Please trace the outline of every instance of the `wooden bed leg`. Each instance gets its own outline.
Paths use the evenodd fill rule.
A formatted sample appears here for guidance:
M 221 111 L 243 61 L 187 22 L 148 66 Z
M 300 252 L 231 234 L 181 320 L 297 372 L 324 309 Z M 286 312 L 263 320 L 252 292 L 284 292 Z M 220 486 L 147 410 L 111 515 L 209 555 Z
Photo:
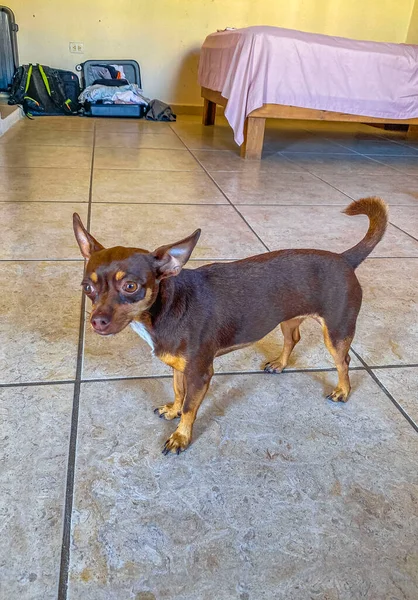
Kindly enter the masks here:
M 418 125 L 409 125 L 408 131 L 407 134 L 407 139 L 411 140 L 414 139 L 418 139 Z
M 216 103 L 213 102 L 205 98 L 204 99 L 203 117 L 202 121 L 203 125 L 207 126 L 208 125 L 214 125 L 215 121 L 216 113 Z
M 264 137 L 266 119 L 261 117 L 247 117 L 244 128 L 244 141 L 241 147 L 241 157 L 246 159 L 259 160 L 261 159 Z

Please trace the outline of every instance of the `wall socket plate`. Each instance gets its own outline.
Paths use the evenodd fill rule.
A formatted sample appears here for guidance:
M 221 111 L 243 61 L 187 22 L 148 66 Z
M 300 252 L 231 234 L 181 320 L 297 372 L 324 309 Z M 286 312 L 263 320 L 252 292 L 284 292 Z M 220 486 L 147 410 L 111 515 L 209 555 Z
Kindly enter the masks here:
M 84 43 L 80 42 L 69 42 L 69 47 L 70 53 L 74 53 L 83 54 L 84 52 Z

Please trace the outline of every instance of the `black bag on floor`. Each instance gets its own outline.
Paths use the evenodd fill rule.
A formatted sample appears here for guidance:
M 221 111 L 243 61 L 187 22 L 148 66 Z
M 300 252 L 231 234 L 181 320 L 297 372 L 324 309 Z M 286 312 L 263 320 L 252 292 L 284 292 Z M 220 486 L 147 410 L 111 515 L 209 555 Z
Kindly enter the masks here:
M 19 67 L 16 71 L 12 81 L 8 103 L 12 105 L 17 104 L 21 105 L 25 113 L 30 116 L 35 115 L 51 116 L 56 115 L 69 115 L 76 114 L 80 107 L 78 100 L 80 93 L 80 87 L 77 75 L 69 71 L 54 69 L 46 66 L 29 64 Z

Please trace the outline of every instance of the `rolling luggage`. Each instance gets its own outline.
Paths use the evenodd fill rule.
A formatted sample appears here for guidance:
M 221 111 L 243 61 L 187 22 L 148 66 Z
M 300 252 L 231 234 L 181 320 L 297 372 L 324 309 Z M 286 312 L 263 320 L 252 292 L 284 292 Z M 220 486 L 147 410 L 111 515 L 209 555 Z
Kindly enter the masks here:
M 14 14 L 10 9 L 4 6 L 0 6 L 0 91 L 8 91 L 10 85 L 12 81 L 14 73 L 18 65 L 18 59 L 17 36 L 18 26 L 15 22 Z
M 140 68 L 138 62 L 134 60 L 128 60 L 114 59 L 112 60 L 89 60 L 76 66 L 76 70 L 82 73 L 82 77 L 83 87 L 86 88 L 94 84 L 97 79 L 97 72 L 90 67 L 110 67 L 113 65 L 120 65 L 123 69 L 127 82 L 135 84 L 141 89 L 141 79 Z M 100 102 L 85 102 L 84 107 L 86 116 L 101 117 L 105 117 L 142 118 L 145 114 L 147 109 L 147 105 L 137 104 L 109 104 Z M 107 80 L 100 80 L 105 86 Z M 113 82 L 116 80 L 109 80 Z

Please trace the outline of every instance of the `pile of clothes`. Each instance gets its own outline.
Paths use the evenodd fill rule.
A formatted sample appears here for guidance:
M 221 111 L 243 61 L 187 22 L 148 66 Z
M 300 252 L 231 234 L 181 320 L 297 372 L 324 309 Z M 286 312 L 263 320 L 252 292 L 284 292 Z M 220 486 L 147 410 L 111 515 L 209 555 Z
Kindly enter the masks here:
M 86 87 L 79 96 L 79 101 L 82 105 L 86 102 L 94 103 L 113 104 L 132 104 L 147 106 L 146 118 L 150 120 L 156 120 L 175 121 L 176 117 L 173 113 L 168 105 L 158 100 L 151 100 L 143 95 L 142 89 L 136 84 L 129 83 L 124 71 L 123 65 L 89 65 L 88 81 L 93 81 L 93 84 Z
M 144 96 L 138 85 L 129 83 L 124 73 L 123 66 L 117 65 L 109 65 L 107 66 L 90 66 L 91 73 L 89 79 L 93 81 L 93 85 L 88 86 L 80 95 L 79 100 L 82 104 L 87 101 L 94 103 L 101 101 L 106 104 L 133 104 L 148 105 L 151 101 Z

